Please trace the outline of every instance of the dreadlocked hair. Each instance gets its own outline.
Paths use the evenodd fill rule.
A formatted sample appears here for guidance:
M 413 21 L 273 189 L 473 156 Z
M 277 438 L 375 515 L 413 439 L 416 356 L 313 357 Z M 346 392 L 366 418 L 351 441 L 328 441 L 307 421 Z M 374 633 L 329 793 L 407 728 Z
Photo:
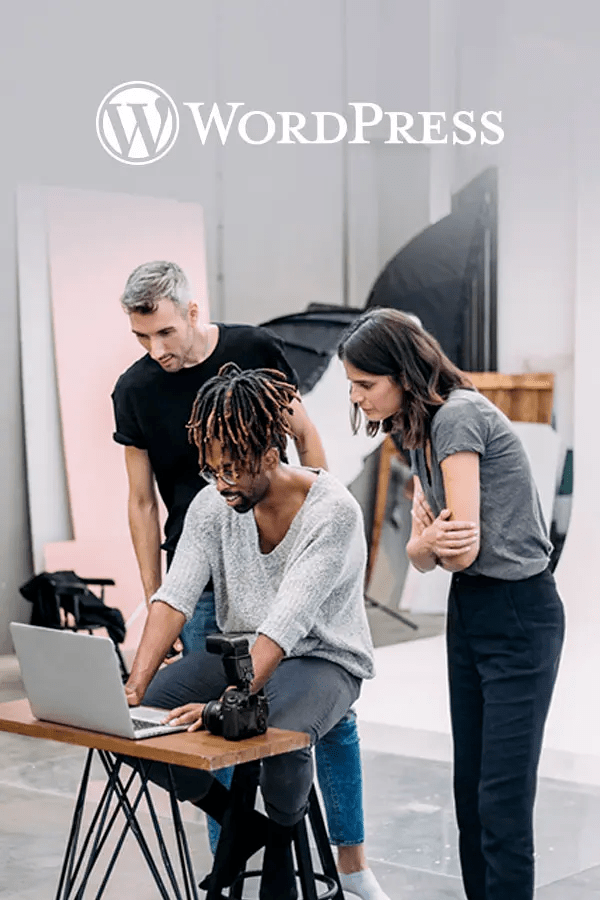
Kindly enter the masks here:
M 286 448 L 288 435 L 292 433 L 286 414 L 292 414 L 291 403 L 296 395 L 296 388 L 286 380 L 283 372 L 267 368 L 242 371 L 236 363 L 227 363 L 219 369 L 218 374 L 205 383 L 196 396 L 187 428 L 189 440 L 198 446 L 200 469 L 206 465 L 206 452 L 214 440 L 219 443 L 223 455 L 246 471 L 256 475 L 266 450 L 276 447 L 282 461 L 287 463 Z

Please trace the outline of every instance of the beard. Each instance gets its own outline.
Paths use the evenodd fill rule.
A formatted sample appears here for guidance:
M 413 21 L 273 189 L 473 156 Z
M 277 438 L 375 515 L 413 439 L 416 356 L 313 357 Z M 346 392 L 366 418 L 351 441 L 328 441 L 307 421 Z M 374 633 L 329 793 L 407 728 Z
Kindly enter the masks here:
M 227 501 L 229 499 L 237 501 L 233 503 L 228 503 L 229 507 L 239 514 L 242 514 L 250 511 L 256 504 L 256 500 L 248 495 L 235 491 L 225 491 L 220 494 L 222 498 Z

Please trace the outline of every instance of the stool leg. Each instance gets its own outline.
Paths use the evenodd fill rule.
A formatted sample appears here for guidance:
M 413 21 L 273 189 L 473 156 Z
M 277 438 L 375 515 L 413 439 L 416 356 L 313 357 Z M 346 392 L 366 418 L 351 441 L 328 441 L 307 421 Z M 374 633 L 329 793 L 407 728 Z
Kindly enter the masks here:
M 229 897 L 230 895 L 231 900 L 243 900 L 244 881 L 240 878 L 241 879 L 236 880 L 230 890 Z
M 295 838 L 297 826 L 282 826 L 270 820 L 267 840 L 263 860 L 259 894 L 260 900 L 297 900 L 297 892 L 292 849 L 292 842 Z M 316 900 L 316 896 L 310 900 Z
M 260 767 L 260 763 L 256 763 L 253 770 L 251 767 L 244 775 L 243 783 L 239 787 L 242 797 L 242 801 L 246 806 L 247 809 L 254 809 L 255 805 Z M 229 895 L 232 900 L 242 900 L 244 888 L 244 880 L 240 878 L 234 882 Z
M 308 814 L 316 845 L 324 874 L 333 879 L 337 886 L 338 891 L 336 895 L 336 900 L 344 900 L 344 896 L 341 885 L 339 880 L 339 876 L 332 851 L 327 830 L 324 822 L 318 797 L 314 784 L 309 795 L 309 801 Z
M 220 900 L 222 888 L 231 885 L 239 871 L 232 871 L 232 866 L 237 869 L 237 860 L 244 856 L 243 845 L 249 843 L 243 830 L 248 824 L 249 817 L 248 812 L 253 811 L 260 767 L 260 761 L 255 761 L 236 766 L 229 794 L 229 804 L 223 818 L 220 837 L 216 850 L 212 872 L 202 883 L 202 887 L 206 886 L 207 893 L 206 900 Z
M 305 820 L 305 816 L 293 827 L 294 837 L 293 837 L 299 876 L 302 890 L 302 894 L 303 900 L 317 900 L 318 897 L 316 889 L 314 872 Z

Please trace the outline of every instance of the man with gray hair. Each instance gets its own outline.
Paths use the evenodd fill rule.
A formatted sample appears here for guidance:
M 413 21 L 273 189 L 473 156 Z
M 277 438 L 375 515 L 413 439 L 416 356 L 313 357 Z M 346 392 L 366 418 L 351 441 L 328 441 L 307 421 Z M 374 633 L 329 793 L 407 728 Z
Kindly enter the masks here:
M 235 362 L 243 369 L 266 367 L 281 370 L 289 381 L 296 384 L 296 376 L 284 356 L 279 339 L 264 329 L 251 326 L 201 322 L 198 304 L 192 297 L 186 275 L 174 262 L 156 261 L 138 266 L 128 280 L 120 303 L 129 317 L 132 332 L 147 352 L 120 377 L 112 394 L 116 424 L 114 439 L 125 447 L 125 460 L 129 483 L 128 515 L 133 544 L 147 602 L 161 583 L 161 540 L 155 482 L 167 510 L 164 548 L 169 566 L 182 530 L 184 517 L 190 502 L 205 483 L 199 474 L 194 449 L 188 440 L 185 427 L 198 389 L 227 362 Z M 325 455 L 317 432 L 298 396 L 293 402 L 290 421 L 300 462 L 314 467 L 326 467 Z M 200 608 L 182 635 L 184 650 L 202 649 L 207 613 Z
M 260 369 L 279 370 L 292 385 L 297 385 L 296 375 L 285 358 L 280 340 L 265 328 L 246 325 L 201 322 L 198 304 L 193 298 L 185 273 L 174 262 L 156 261 L 138 266 L 128 278 L 120 303 L 128 316 L 133 334 L 147 352 L 119 377 L 112 396 L 116 423 L 114 439 L 125 447 L 125 461 L 129 483 L 129 524 L 147 603 L 161 585 L 161 539 L 155 483 L 167 509 L 164 547 L 169 568 L 183 529 L 184 519 L 190 503 L 207 482 L 199 475 L 197 447 L 189 441 L 186 427 L 198 390 L 227 363 L 236 363 L 241 370 Z M 365 854 L 360 751 L 355 713 L 351 710 L 316 746 L 316 759 L 332 844 L 338 845 L 338 865 L 347 887 L 364 900 L 386 900 L 369 868 Z M 326 469 L 325 455 L 317 432 L 297 393 L 290 402 L 289 427 L 302 465 L 317 469 Z M 184 653 L 205 650 L 205 635 L 217 631 L 213 586 L 209 581 L 181 633 Z M 216 823 L 209 820 L 210 847 L 215 848 L 218 834 Z M 221 770 L 223 780 L 228 783 L 231 770 Z

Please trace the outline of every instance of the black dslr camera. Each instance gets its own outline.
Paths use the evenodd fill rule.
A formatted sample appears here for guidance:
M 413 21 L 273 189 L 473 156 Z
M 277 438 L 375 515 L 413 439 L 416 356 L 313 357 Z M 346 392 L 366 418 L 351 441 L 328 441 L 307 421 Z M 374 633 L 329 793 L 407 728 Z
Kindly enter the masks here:
M 247 639 L 239 636 L 229 637 L 222 634 L 214 634 L 206 637 L 206 648 L 209 652 L 221 654 L 228 684 L 237 686 L 225 692 L 221 700 L 210 701 L 205 705 L 202 715 L 202 722 L 205 728 L 213 734 L 221 736 L 229 740 L 239 740 L 265 733 L 267 729 L 268 701 L 261 691 L 255 694 L 250 694 L 250 687 L 254 673 Z

